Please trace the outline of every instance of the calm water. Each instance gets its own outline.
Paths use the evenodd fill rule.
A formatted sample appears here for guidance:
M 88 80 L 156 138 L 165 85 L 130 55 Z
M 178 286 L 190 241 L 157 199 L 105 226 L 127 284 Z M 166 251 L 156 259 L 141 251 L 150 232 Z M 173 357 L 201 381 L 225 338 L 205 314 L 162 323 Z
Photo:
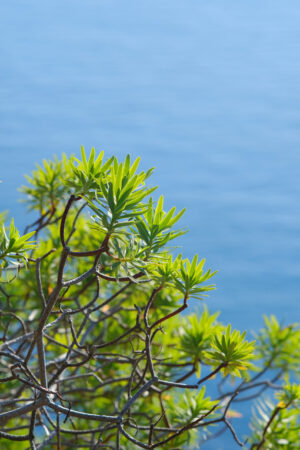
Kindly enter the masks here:
M 227 1 L 147 1 L 57 1 L 48 2 L 11 0 L 0 4 L 0 103 L 1 209 L 9 209 L 21 228 L 28 220 L 18 200 L 17 187 L 23 183 L 23 174 L 31 171 L 35 162 L 63 152 L 78 153 L 80 145 L 105 150 L 107 154 L 142 156 L 143 167 L 157 166 L 153 181 L 166 196 L 168 206 L 188 207 L 182 224 L 191 230 L 180 242 L 186 255 L 191 256 L 196 252 L 206 257 L 208 265 L 219 270 L 216 280 L 218 289 L 208 300 L 211 310 L 222 309 L 222 318 L 240 328 L 257 329 L 261 326 L 261 315 L 274 313 L 283 321 L 299 321 L 300 261 L 300 57 L 300 2 L 291 0 L 287 8 L 285 2 L 253 0 L 249 2 Z M 231 436 L 221 440 L 219 448 L 215 442 L 211 448 L 230 449 Z

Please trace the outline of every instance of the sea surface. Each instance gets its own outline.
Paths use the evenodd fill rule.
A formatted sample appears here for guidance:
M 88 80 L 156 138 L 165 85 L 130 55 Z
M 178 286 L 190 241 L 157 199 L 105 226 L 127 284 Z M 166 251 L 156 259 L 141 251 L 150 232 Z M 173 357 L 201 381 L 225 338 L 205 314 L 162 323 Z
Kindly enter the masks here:
M 152 181 L 165 196 L 167 207 L 188 208 L 180 224 L 191 231 L 178 241 L 184 255 L 191 258 L 195 252 L 207 259 L 207 266 L 219 271 L 215 278 L 217 289 L 206 301 L 211 311 L 222 310 L 221 319 L 239 329 L 258 330 L 262 325 L 262 314 L 273 314 L 286 323 L 300 320 L 300 12 L 299 1 L 257 0 L 245 2 L 230 0 L 141 1 L 69 0 L 57 1 L 11 0 L 0 4 L 0 189 L 0 210 L 8 210 L 21 230 L 29 220 L 17 189 L 24 181 L 23 175 L 32 171 L 34 164 L 63 152 L 79 154 L 80 145 L 123 158 L 129 152 L 133 157 L 142 156 L 142 168 L 156 167 Z M 228 450 L 234 447 L 231 435 L 227 434 L 205 448 Z M 198 302 L 191 300 L 192 308 Z

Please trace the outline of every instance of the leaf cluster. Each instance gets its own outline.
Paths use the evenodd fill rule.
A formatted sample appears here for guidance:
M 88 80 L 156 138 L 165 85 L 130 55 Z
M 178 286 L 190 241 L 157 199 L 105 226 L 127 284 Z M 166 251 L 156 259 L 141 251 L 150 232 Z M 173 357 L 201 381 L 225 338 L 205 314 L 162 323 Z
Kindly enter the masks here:
M 270 368 L 281 369 L 285 372 L 293 371 L 295 373 L 300 374 L 300 367 L 299 363 L 300 359 L 300 333 L 299 324 L 281 325 L 273 314 L 269 319 L 266 315 L 264 318 L 265 327 L 255 336 L 257 341 L 256 350 L 258 357 L 266 359 Z
M 31 176 L 26 175 L 26 179 L 28 183 L 20 188 L 21 192 L 26 195 L 26 199 L 24 200 L 27 204 L 30 210 L 37 210 L 42 215 L 47 213 L 47 212 L 56 210 L 58 206 L 66 197 L 68 191 L 65 185 L 65 180 L 68 178 L 67 169 L 69 162 L 65 154 L 63 156 L 63 160 L 60 162 L 56 156 L 53 161 L 43 160 L 43 166 L 37 164 L 36 167 Z
M 241 334 L 238 330 L 231 330 L 231 326 L 230 323 L 227 327 L 225 332 L 220 336 L 216 335 L 212 346 L 214 350 L 208 353 L 211 360 L 211 364 L 218 367 L 222 364 L 222 370 L 225 376 L 229 374 L 241 377 L 241 371 L 246 371 L 254 366 L 250 361 L 254 359 L 254 354 L 255 342 L 253 341 L 249 342 L 245 340 L 246 331 Z
M 20 236 L 19 232 L 14 224 L 14 220 L 11 219 L 10 225 L 7 229 L 2 222 L 2 227 L 0 233 L 0 259 L 2 268 L 6 268 L 10 264 L 18 263 L 22 261 L 26 262 L 28 257 L 27 252 L 35 247 L 35 242 L 29 240 L 35 233 L 33 232 Z

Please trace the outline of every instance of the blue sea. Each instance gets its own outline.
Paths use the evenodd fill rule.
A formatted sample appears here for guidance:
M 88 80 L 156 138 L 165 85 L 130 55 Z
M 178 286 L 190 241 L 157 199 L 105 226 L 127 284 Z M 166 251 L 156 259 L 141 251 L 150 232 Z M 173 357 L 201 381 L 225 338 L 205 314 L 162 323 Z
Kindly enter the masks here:
M 166 207 L 188 208 L 180 224 L 191 231 L 178 241 L 183 254 L 191 258 L 195 252 L 207 259 L 207 266 L 219 271 L 215 278 L 217 289 L 206 301 L 211 311 L 222 310 L 221 319 L 240 329 L 257 330 L 262 326 L 262 314 L 273 314 L 286 323 L 300 320 L 300 15 L 299 1 L 264 1 L 210 0 L 161 1 L 55 0 L 42 2 L 35 0 L 12 0 L 0 3 L 0 179 L 0 210 L 9 210 L 20 230 L 30 221 L 17 189 L 24 181 L 23 175 L 32 171 L 34 164 L 63 152 L 79 154 L 81 145 L 123 158 L 129 152 L 133 157 L 142 156 L 142 168 L 156 167 L 152 182 L 166 198 Z M 232 436 L 226 434 L 206 448 L 227 450 L 233 448 Z M 195 307 L 197 301 L 191 300 L 191 307 Z

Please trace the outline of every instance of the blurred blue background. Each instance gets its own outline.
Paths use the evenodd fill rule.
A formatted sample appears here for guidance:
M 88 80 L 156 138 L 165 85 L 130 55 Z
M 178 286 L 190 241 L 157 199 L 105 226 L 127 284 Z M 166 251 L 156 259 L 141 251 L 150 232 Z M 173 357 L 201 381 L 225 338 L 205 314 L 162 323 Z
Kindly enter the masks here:
M 80 145 L 123 157 L 128 153 L 142 157 L 142 168 L 156 167 L 153 183 L 159 185 L 166 198 L 166 206 L 188 207 L 181 224 L 191 231 L 180 240 L 184 255 L 191 257 L 195 253 L 207 258 L 207 266 L 220 270 L 215 279 L 218 289 L 207 299 L 211 310 L 222 309 L 221 319 L 241 329 L 256 330 L 262 325 L 261 314 L 275 313 L 281 321 L 299 321 L 300 261 L 300 108 L 300 26 L 299 2 L 263 1 L 240 2 L 235 0 L 202 2 L 194 0 L 176 1 L 158 1 L 54 0 L 50 2 L 11 0 L 0 4 L 0 101 L 1 210 L 8 209 L 21 229 L 28 221 L 24 207 L 17 202 L 20 196 L 16 189 L 24 182 L 23 173 L 30 173 L 35 163 L 62 153 L 79 153 Z M 210 448 L 230 448 L 230 437 L 227 445 L 225 438 Z

